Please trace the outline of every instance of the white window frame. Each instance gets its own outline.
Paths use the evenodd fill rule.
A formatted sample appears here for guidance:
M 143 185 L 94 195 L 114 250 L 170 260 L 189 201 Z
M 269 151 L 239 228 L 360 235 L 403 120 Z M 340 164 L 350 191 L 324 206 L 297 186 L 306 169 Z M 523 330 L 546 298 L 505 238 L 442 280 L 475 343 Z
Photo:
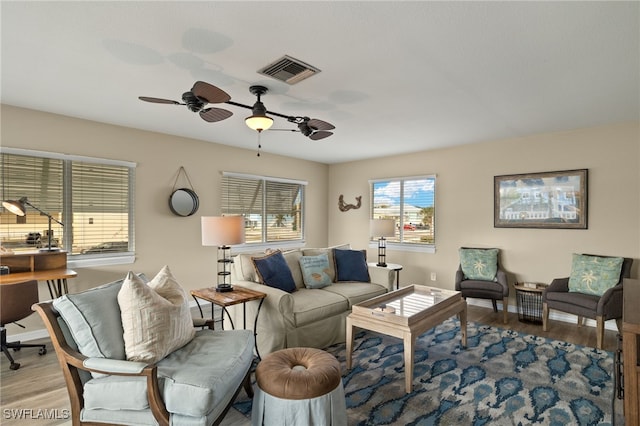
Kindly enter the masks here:
M 74 268 L 135 263 L 135 257 L 135 221 L 135 169 L 137 164 L 133 162 L 99 158 L 25 149 L 0 147 L 0 153 L 62 160 L 64 164 L 63 169 L 63 217 L 72 217 L 71 186 L 71 175 L 70 171 L 72 162 L 78 162 L 127 167 L 129 168 L 128 190 L 129 198 L 128 221 L 128 231 L 129 251 L 125 252 L 97 254 L 70 254 L 70 250 L 72 227 L 69 233 L 65 232 L 61 249 L 69 251 L 67 263 L 69 267 Z
M 436 243 L 435 239 L 436 233 L 436 219 L 437 221 L 435 196 L 437 183 L 437 175 L 433 174 L 426 175 L 373 179 L 369 180 L 370 198 L 370 219 L 374 218 L 374 184 L 384 182 L 398 182 L 400 185 L 400 217 L 404 217 L 404 210 L 405 204 L 404 199 L 405 195 L 404 190 L 404 185 L 406 181 L 411 181 L 425 179 L 434 179 L 434 214 L 433 225 L 434 243 L 429 243 L 407 242 L 403 241 L 404 235 L 404 224 L 400 220 L 399 227 L 399 233 L 400 241 L 387 241 L 386 245 L 388 250 L 393 250 L 411 252 L 435 253 L 436 249 Z M 369 248 L 378 248 L 378 239 L 370 235 Z
M 301 238 L 297 239 L 278 241 L 266 241 L 265 236 L 267 231 L 264 222 L 267 217 L 265 209 L 266 205 L 267 191 L 262 191 L 262 210 L 261 215 L 263 219 L 262 234 L 262 242 L 246 243 L 233 246 L 233 251 L 238 253 L 245 252 L 262 251 L 268 248 L 285 250 L 302 247 L 306 244 L 305 238 L 306 222 L 306 213 L 305 202 L 307 181 L 284 178 L 223 171 L 221 177 L 231 177 L 240 179 L 261 180 L 264 184 L 263 188 L 266 188 L 266 182 L 270 182 L 296 184 L 302 186 L 303 190 L 301 196 L 301 216 L 300 220 L 301 224 Z M 225 204 L 223 183 L 221 183 L 221 210 L 223 215 L 226 214 L 227 205 Z

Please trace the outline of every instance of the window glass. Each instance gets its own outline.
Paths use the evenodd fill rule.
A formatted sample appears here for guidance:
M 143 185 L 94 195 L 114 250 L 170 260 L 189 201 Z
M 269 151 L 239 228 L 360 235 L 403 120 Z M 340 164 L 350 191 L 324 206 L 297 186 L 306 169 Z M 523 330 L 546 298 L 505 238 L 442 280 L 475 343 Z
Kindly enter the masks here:
M 0 157 L 0 175 L 2 179 L 2 200 L 25 200 L 26 216 L 17 216 L 3 208 L 0 212 L 0 242 L 4 247 L 17 251 L 26 251 L 48 247 L 48 213 L 52 218 L 51 246 L 65 250 L 71 255 L 83 257 L 133 252 L 133 193 L 134 165 L 129 163 L 37 152 L 30 156 L 29 151 L 4 149 Z M 16 153 L 5 151 L 21 151 Z
M 258 243 L 293 241 L 302 240 L 304 236 L 303 206 L 305 182 L 249 175 L 233 174 L 224 172 L 222 180 L 222 213 L 229 215 L 242 215 L 245 219 L 245 239 L 247 244 Z
M 435 176 L 388 179 L 371 181 L 372 219 L 394 219 L 396 224 L 396 232 L 394 237 L 388 237 L 387 241 L 391 243 L 408 244 L 435 245 Z M 378 239 L 372 235 L 373 240 Z

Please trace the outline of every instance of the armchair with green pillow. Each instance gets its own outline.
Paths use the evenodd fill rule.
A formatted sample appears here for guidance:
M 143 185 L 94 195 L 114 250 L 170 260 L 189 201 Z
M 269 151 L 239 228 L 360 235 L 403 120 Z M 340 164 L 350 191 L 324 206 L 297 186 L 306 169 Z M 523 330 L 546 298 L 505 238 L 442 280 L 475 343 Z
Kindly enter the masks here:
M 366 251 L 352 249 L 347 245 L 327 248 L 303 248 L 282 252 L 278 250 L 265 253 L 244 253 L 236 255 L 231 270 L 231 284 L 262 292 L 267 294 L 259 313 L 256 332 L 257 345 L 261 355 L 291 347 L 305 347 L 324 348 L 336 343 L 345 342 L 346 317 L 351 311 L 352 305 L 393 290 L 395 276 L 393 271 L 380 268 L 368 268 L 366 260 Z M 233 306 L 229 308 L 235 324 L 243 324 L 243 307 Z M 246 303 L 246 316 L 253 319 L 259 303 Z M 247 327 L 252 326 L 254 321 L 247 321 Z
M 186 292 L 174 279 L 168 267 L 164 268 L 148 283 L 144 276 L 130 273 L 123 279 L 79 293 L 65 295 L 55 300 L 32 305 L 42 318 L 51 337 L 66 383 L 70 401 L 73 424 L 116 424 L 161 425 L 177 424 L 204 425 L 219 424 L 243 385 L 249 396 L 253 394 L 249 379 L 250 370 L 253 360 L 254 336 L 247 330 L 217 331 L 206 329 L 196 331 L 191 316 Z
M 604 321 L 615 319 L 620 331 L 623 306 L 623 286 L 624 278 L 629 278 L 633 259 L 629 258 L 580 254 L 573 254 L 571 273 L 569 277 L 554 279 L 550 285 L 543 291 L 543 330 L 548 332 L 549 320 L 549 311 L 552 309 L 572 314 L 577 316 L 578 325 L 582 325 L 585 318 L 596 319 L 596 348 L 602 349 L 604 337 Z
M 497 300 L 502 301 L 503 313 L 503 321 L 506 325 L 508 321 L 508 306 L 509 286 L 506 272 L 502 269 L 499 258 L 499 249 L 495 248 L 476 248 L 462 247 L 459 250 L 460 262 L 455 278 L 455 290 L 460 291 L 464 298 L 470 298 L 491 299 L 494 312 L 497 312 Z

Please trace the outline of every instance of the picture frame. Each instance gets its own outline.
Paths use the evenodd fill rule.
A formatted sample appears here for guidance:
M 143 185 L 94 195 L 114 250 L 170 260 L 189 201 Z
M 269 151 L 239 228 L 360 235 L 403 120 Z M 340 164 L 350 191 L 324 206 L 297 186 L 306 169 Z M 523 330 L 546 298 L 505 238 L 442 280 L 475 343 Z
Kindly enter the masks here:
M 494 176 L 494 228 L 537 228 L 560 229 L 587 229 L 588 183 L 588 169 L 583 169 Z

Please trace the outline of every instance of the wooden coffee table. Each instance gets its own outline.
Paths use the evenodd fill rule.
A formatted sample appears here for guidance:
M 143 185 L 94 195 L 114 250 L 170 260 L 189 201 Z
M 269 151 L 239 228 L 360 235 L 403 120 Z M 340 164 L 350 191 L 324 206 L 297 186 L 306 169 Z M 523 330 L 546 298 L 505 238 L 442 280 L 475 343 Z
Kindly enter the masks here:
M 352 312 L 346 319 L 346 359 L 347 369 L 351 369 L 354 327 L 358 327 L 403 339 L 404 345 L 405 380 L 406 393 L 411 393 L 413 382 L 414 352 L 415 341 L 418 336 L 456 314 L 460 319 L 461 343 L 465 348 L 467 344 L 467 303 L 462 297 L 460 292 L 419 285 L 411 285 L 398 290 L 394 291 L 357 304 L 353 305 Z

